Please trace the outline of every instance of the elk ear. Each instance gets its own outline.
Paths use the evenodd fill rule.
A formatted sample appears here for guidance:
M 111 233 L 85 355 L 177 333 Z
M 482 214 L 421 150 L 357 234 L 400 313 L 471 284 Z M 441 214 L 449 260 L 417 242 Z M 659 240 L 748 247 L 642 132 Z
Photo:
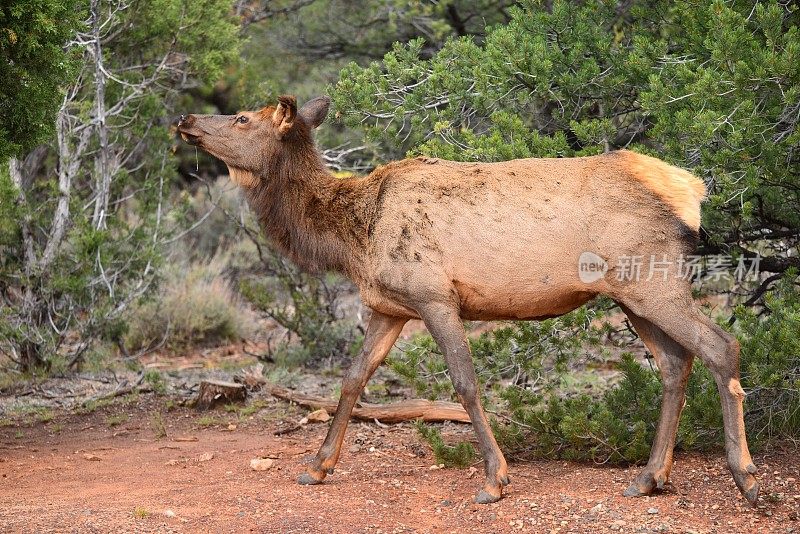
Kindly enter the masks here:
M 313 129 L 318 127 L 325 119 L 329 110 L 331 99 L 326 96 L 320 96 L 308 101 L 299 111 L 299 113 L 308 126 Z
M 297 113 L 297 109 L 296 98 L 293 96 L 279 96 L 279 102 L 272 116 L 273 125 L 276 127 L 280 138 L 284 136 L 293 126 Z

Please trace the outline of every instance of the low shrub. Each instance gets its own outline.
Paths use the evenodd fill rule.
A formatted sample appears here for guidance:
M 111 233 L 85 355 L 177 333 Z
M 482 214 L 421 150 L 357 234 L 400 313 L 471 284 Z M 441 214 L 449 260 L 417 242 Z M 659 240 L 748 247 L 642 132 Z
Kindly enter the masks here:
M 172 266 L 167 271 L 166 277 L 157 291 L 141 304 L 133 308 L 128 317 L 127 332 L 124 336 L 124 345 L 131 351 L 138 351 L 162 342 L 174 350 L 200 346 L 206 346 L 238 340 L 250 336 L 255 331 L 256 319 L 243 303 L 223 275 L 226 262 L 225 258 L 217 255 L 209 263 L 194 263 Z
M 346 281 L 335 275 L 311 275 L 303 273 L 284 259 L 274 255 L 265 259 L 270 277 L 259 273 L 241 277 L 239 284 L 240 293 L 259 311 L 285 328 L 289 335 L 277 347 L 273 347 L 271 357 L 275 360 L 290 366 L 305 364 L 317 365 L 323 362 L 331 364 L 340 362 L 350 356 L 357 350 L 361 337 L 357 322 L 353 319 L 346 317 L 343 301 L 350 287 Z
M 414 423 L 418 433 L 423 440 L 427 442 L 433 452 L 436 464 L 443 465 L 447 467 L 465 468 L 474 462 L 477 455 L 475 449 L 471 443 L 467 442 L 460 442 L 454 445 L 449 445 L 445 443 L 440 431 L 434 426 L 428 425 L 420 420 Z

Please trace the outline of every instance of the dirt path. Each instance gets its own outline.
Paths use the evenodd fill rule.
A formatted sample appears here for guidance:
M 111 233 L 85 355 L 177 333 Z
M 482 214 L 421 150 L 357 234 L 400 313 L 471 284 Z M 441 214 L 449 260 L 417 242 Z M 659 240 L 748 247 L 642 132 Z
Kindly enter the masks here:
M 286 422 L 302 415 L 274 402 L 257 414 L 245 416 L 219 412 L 210 417 L 181 408 L 163 413 L 163 405 L 114 406 L 83 416 L 63 415 L 45 424 L 0 428 L 0 532 L 15 532 L 456 532 L 800 532 L 800 471 L 795 454 L 788 452 L 755 457 L 761 471 L 762 499 L 759 509 L 749 508 L 737 492 L 720 456 L 680 455 L 673 472 L 674 486 L 660 496 L 630 500 L 620 496 L 636 470 L 549 461 L 511 464 L 512 483 L 503 501 L 485 507 L 470 502 L 481 483 L 480 470 L 431 469 L 432 457 L 409 424 L 384 428 L 359 422 L 350 425 L 340 466 L 323 486 L 299 487 L 295 482 L 305 456 L 313 453 L 323 438 L 327 425 L 312 425 L 280 437 L 272 435 L 279 424 L 276 413 Z M 265 472 L 251 471 L 249 461 L 258 456 L 274 457 L 274 466 Z M 448 433 L 467 433 L 470 427 L 452 425 Z

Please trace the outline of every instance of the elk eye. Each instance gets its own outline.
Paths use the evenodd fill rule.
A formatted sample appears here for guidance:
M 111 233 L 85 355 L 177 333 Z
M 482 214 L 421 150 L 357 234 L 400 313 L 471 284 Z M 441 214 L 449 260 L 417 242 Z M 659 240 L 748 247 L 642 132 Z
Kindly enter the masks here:
M 236 120 L 237 123 L 243 124 L 247 123 L 249 119 L 245 116 L 238 116 Z

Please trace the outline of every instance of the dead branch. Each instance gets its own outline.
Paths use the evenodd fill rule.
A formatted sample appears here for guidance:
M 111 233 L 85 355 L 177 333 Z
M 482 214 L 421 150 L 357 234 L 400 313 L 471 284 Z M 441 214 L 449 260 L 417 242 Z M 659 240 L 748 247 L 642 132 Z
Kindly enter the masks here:
M 142 371 L 135 382 L 129 385 L 127 379 L 122 380 L 112 392 L 88 399 L 82 404 L 85 406 L 93 402 L 105 400 L 125 395 L 130 393 L 141 385 L 144 379 L 145 374 Z
M 279 436 L 291 433 L 302 428 L 305 425 L 301 423 L 297 423 L 291 426 L 281 429 L 275 430 L 272 434 L 276 436 Z

